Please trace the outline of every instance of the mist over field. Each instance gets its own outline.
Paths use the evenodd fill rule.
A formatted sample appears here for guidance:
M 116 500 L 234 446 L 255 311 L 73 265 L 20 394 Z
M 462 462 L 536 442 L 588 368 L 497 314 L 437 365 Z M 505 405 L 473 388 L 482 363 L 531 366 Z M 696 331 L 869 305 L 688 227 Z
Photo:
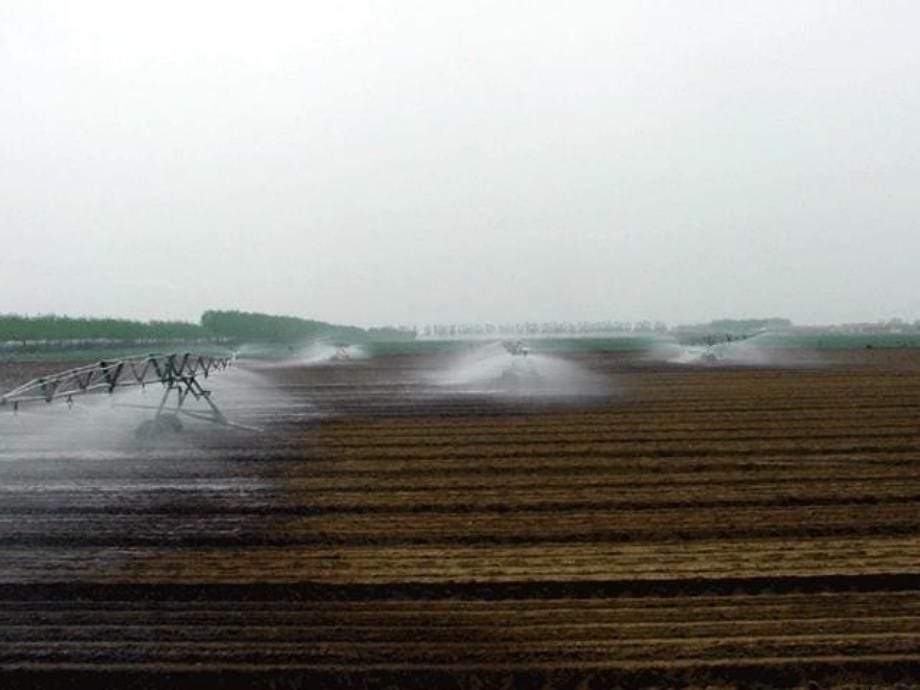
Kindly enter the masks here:
M 920 253 L 920 4 L 915 0 L 477 0 L 223 1 L 0 0 L 0 676 L 3 688 L 137 687 L 173 690 L 211 688 L 788 688 L 920 690 L 920 307 L 916 264 Z
M 282 313 L 356 325 L 649 319 L 677 323 L 777 314 L 805 324 L 920 317 L 914 263 L 920 251 L 916 181 L 920 168 L 920 53 L 915 34 L 920 8 L 915 2 L 584 2 L 400 2 L 308 3 L 49 1 L 12 0 L 0 6 L 0 296 L 0 313 L 46 313 L 192 321 L 208 308 Z

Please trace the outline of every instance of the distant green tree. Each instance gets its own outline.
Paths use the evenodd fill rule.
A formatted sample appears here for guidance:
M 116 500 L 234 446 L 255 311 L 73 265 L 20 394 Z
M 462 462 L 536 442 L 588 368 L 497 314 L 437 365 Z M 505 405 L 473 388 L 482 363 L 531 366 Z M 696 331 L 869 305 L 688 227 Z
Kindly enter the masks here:
M 38 316 L 0 315 L 0 341 L 54 341 L 77 340 L 154 341 L 167 341 L 209 339 L 215 336 L 199 325 L 178 321 L 155 321 L 145 322 L 122 319 L 69 317 L 53 315 Z
M 372 341 L 414 340 L 416 336 L 415 331 L 409 329 L 377 328 L 366 330 L 358 327 L 332 324 L 320 321 L 252 312 L 208 310 L 201 316 L 201 327 L 220 336 L 248 342 L 262 342 L 292 345 L 312 340 L 322 339 L 350 343 L 364 343 Z

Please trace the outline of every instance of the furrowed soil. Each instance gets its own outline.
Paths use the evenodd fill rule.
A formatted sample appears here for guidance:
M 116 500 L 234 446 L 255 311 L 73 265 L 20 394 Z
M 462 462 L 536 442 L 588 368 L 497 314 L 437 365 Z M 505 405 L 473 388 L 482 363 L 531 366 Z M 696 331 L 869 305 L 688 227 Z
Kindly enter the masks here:
M 920 351 L 904 349 L 787 354 L 784 366 L 751 368 L 690 367 L 653 363 L 636 351 L 571 355 L 564 358 L 604 386 L 552 396 L 536 390 L 493 391 L 438 387 L 431 377 L 451 364 L 447 355 L 391 356 L 306 367 L 246 363 L 207 382 L 229 418 L 264 428 L 258 434 L 189 421 L 182 432 L 154 446 L 140 446 L 130 434 L 138 419 L 94 402 L 0 413 L 0 679 L 3 687 L 73 687 L 75 683 L 144 687 L 381 687 L 454 688 L 763 687 L 920 688 Z M 0 366 L 3 391 L 56 367 L 47 363 Z

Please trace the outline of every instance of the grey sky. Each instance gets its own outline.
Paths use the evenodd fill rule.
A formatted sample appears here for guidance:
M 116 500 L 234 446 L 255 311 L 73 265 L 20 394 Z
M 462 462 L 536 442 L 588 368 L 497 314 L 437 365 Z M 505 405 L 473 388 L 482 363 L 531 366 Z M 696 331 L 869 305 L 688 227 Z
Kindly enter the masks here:
M 920 2 L 713 2 L 477 2 L 54 2 L 3 0 L 0 7 L 0 311 L 196 319 L 204 308 L 241 308 L 360 324 L 567 319 L 654 319 L 683 322 L 719 317 L 783 315 L 801 323 L 920 316 L 917 263 L 920 256 Z

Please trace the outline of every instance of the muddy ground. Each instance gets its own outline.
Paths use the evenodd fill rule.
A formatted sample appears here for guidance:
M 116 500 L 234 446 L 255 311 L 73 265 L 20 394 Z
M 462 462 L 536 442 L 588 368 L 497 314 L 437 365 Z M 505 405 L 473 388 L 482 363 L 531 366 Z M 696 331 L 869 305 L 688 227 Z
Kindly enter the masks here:
M 207 382 L 229 418 L 264 428 L 257 434 L 189 421 L 182 432 L 153 445 L 137 443 L 131 432 L 150 412 L 120 405 L 159 402 L 157 389 L 0 414 L 0 675 L 4 686 L 72 687 L 77 681 L 145 687 L 477 687 L 592 688 L 650 686 L 920 687 L 920 352 L 912 349 L 788 353 L 755 367 L 689 366 L 655 362 L 638 352 L 581 354 L 504 375 L 497 379 L 444 377 L 458 362 L 446 355 L 393 356 L 307 366 L 245 362 Z M 50 369 L 44 364 L 0 367 L 2 390 Z

